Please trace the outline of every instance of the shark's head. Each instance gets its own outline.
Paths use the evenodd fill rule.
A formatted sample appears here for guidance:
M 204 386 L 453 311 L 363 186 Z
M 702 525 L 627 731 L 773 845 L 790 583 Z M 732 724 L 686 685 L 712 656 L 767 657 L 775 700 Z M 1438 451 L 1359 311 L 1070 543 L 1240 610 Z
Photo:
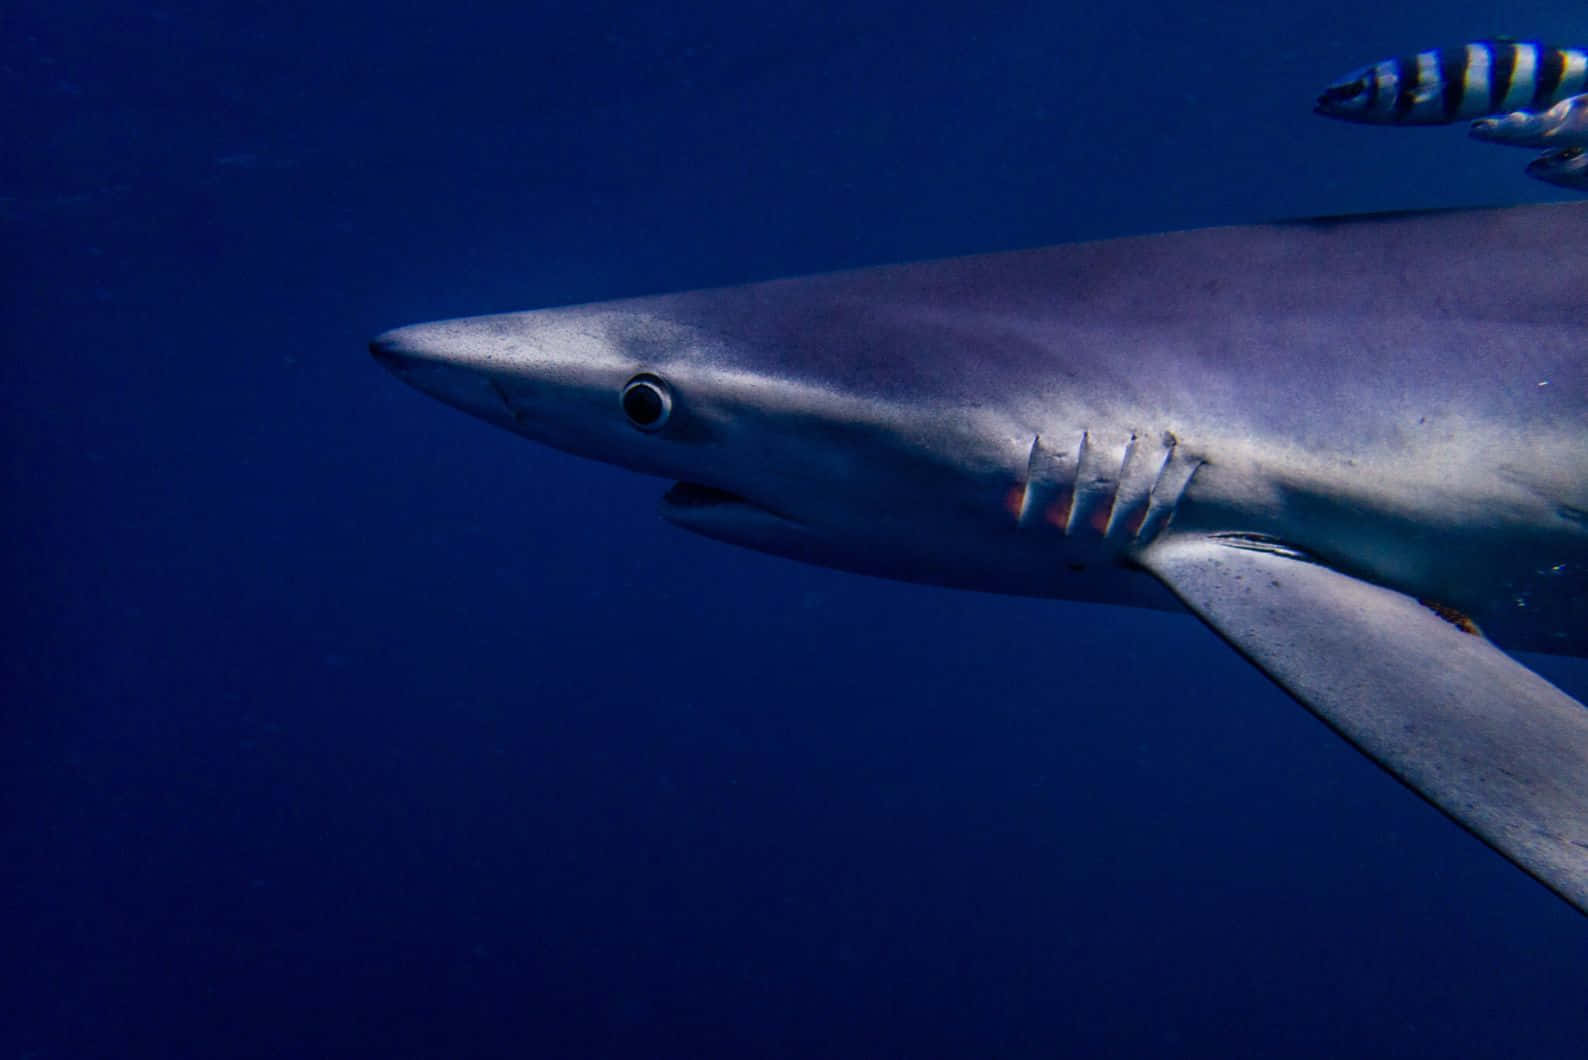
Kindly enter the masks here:
M 1118 588 L 1088 589 L 1082 569 L 1102 574 L 1112 556 L 1100 541 L 1071 538 L 1069 552 L 1054 550 L 1071 506 L 1055 475 L 1072 474 L 1083 423 L 1063 439 L 1070 456 L 1039 454 L 1038 429 L 1020 413 L 1022 398 L 1057 407 L 1023 391 L 1017 360 L 1034 346 L 1017 334 L 993 334 L 977 309 L 939 310 L 944 294 L 930 270 L 901 269 L 809 279 L 416 325 L 384 333 L 370 344 L 375 357 L 407 383 L 480 419 L 562 450 L 673 481 L 661 498 L 661 514 L 677 525 L 721 540 L 822 565 L 905 579 L 1038 595 L 1113 597 Z M 1032 461 L 1040 455 L 1047 478 L 1032 489 Z
M 661 498 L 661 515 L 677 525 L 721 540 L 826 565 L 909 579 L 1040 592 L 987 545 L 1014 532 L 1008 495 L 1023 479 L 1032 438 L 1009 426 L 988 403 L 922 384 L 929 367 L 877 346 L 887 309 L 869 305 L 869 332 L 852 325 L 841 307 L 827 305 L 828 327 L 802 291 L 779 291 L 772 285 L 436 322 L 395 329 L 371 341 L 373 356 L 405 382 L 482 420 L 562 450 L 674 481 Z

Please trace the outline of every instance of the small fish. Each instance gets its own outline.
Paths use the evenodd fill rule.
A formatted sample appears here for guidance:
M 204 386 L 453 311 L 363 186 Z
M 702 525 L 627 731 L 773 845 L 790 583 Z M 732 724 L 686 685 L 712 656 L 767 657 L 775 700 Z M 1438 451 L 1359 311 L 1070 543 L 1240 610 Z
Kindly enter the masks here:
M 1470 136 L 1482 141 L 1528 148 L 1563 147 L 1588 147 L 1588 92 L 1561 101 L 1541 114 L 1523 110 L 1503 115 L 1475 120 L 1470 129 Z
M 1588 150 L 1581 146 L 1575 146 L 1547 151 L 1529 164 L 1526 170 L 1528 175 L 1551 184 L 1575 190 L 1588 191 Z
M 1521 110 L 1544 110 L 1564 98 L 1588 91 L 1588 51 L 1527 42 L 1488 39 L 1452 49 L 1430 50 L 1361 68 L 1325 89 L 1316 102 L 1315 113 L 1350 121 L 1371 124 L 1446 124 L 1462 119 Z

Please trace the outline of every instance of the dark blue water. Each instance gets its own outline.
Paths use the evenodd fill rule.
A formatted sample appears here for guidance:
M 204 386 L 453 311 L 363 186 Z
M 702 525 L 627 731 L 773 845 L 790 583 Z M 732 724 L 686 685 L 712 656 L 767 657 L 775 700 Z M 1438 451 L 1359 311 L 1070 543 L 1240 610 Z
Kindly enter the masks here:
M 1588 39 L 1580 3 L 1062 4 L 339 4 L 136 5 L 15 0 L 0 17 L 4 267 L 3 729 L 0 733 L 0 1057 L 1253 1055 L 1570 1056 L 1588 1035 L 1588 923 L 1345 747 L 1189 618 L 890 585 L 744 553 L 666 528 L 652 512 L 662 484 L 539 449 L 424 399 L 370 363 L 365 338 L 402 322 L 1160 228 L 1323 213 L 1547 198 L 1514 154 L 1468 143 L 1458 130 L 1364 130 L 1311 117 L 1311 95 L 1338 72 L 1391 53 L 1496 33 Z M 1558 659 L 1539 668 L 1577 696 L 1588 694 L 1588 664 Z

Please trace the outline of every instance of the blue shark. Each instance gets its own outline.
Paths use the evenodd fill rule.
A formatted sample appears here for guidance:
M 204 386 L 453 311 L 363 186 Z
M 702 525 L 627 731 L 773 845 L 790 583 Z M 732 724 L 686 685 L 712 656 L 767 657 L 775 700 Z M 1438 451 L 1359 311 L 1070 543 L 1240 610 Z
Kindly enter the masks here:
M 672 481 L 659 502 L 664 519 L 718 540 L 837 569 L 977 590 L 1190 612 L 1362 753 L 1579 910 L 1588 913 L 1588 709 L 1529 669 L 1511 651 L 1588 656 L 1588 203 L 1371 216 L 1169 233 L 406 326 L 372 340 L 374 357 L 407 383 L 482 420 L 535 441 Z

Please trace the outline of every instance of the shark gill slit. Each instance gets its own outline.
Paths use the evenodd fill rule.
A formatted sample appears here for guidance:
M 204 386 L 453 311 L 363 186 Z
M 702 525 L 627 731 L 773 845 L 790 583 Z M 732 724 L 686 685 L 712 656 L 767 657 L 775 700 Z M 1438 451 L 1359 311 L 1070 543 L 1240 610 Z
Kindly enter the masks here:
M 1142 544 L 1149 543 L 1169 527 L 1178 505 L 1196 472 L 1205 463 L 1201 458 L 1187 451 L 1172 433 L 1165 431 L 1161 438 L 1165 456 L 1148 494 L 1147 506 L 1140 525 L 1136 530 L 1135 539 Z
M 1046 446 L 1039 434 L 1033 440 L 1028 457 L 1026 476 L 1017 517 L 1017 524 L 1020 529 L 1033 529 L 1048 523 L 1062 527 L 1062 522 L 1055 523 L 1055 515 L 1061 508 L 1067 510 L 1070 482 L 1073 478 L 1073 472 L 1067 464 L 1065 455 Z
M 1018 495 L 1018 499 L 1009 505 L 1015 516 L 1017 526 L 1023 528 L 1029 524 L 1032 504 L 1033 485 L 1035 478 L 1036 464 L 1041 444 L 1041 438 L 1038 434 L 1033 439 L 1028 455 L 1026 471 L 1024 480 L 1014 488 Z
M 1118 485 L 1118 467 L 1123 465 L 1123 455 L 1115 464 L 1116 470 L 1109 470 L 1108 453 L 1101 439 L 1094 440 L 1090 431 L 1083 431 L 1077 454 L 1073 499 L 1065 526 L 1065 534 L 1070 535 L 1089 526 L 1101 534 L 1111 510 L 1114 494 Z
M 1136 479 L 1141 478 L 1137 465 L 1145 458 L 1146 446 L 1138 446 L 1138 435 L 1133 431 L 1125 443 L 1118 470 L 1114 478 L 1112 494 L 1094 518 L 1094 527 L 1105 538 L 1112 538 L 1121 519 L 1121 513 L 1128 512 L 1132 497 L 1137 494 L 1145 496 L 1147 484 L 1137 485 L 1132 479 L 1133 473 Z
M 1163 473 L 1173 450 L 1172 435 L 1162 434 L 1155 440 L 1145 436 L 1133 434 L 1127 446 L 1109 521 L 1103 534 L 1106 538 L 1128 542 L 1137 540 L 1146 519 L 1153 493 L 1162 479 Z
M 1029 450 L 1024 481 L 1013 488 L 1009 507 L 1020 530 L 1057 530 L 1067 536 L 1088 533 L 1121 546 L 1149 542 L 1167 527 L 1201 459 L 1185 452 L 1171 432 L 1163 432 L 1155 438 L 1139 431 L 1111 442 L 1090 431 L 1084 431 L 1071 454 L 1049 446 L 1040 435 L 1034 437 Z

